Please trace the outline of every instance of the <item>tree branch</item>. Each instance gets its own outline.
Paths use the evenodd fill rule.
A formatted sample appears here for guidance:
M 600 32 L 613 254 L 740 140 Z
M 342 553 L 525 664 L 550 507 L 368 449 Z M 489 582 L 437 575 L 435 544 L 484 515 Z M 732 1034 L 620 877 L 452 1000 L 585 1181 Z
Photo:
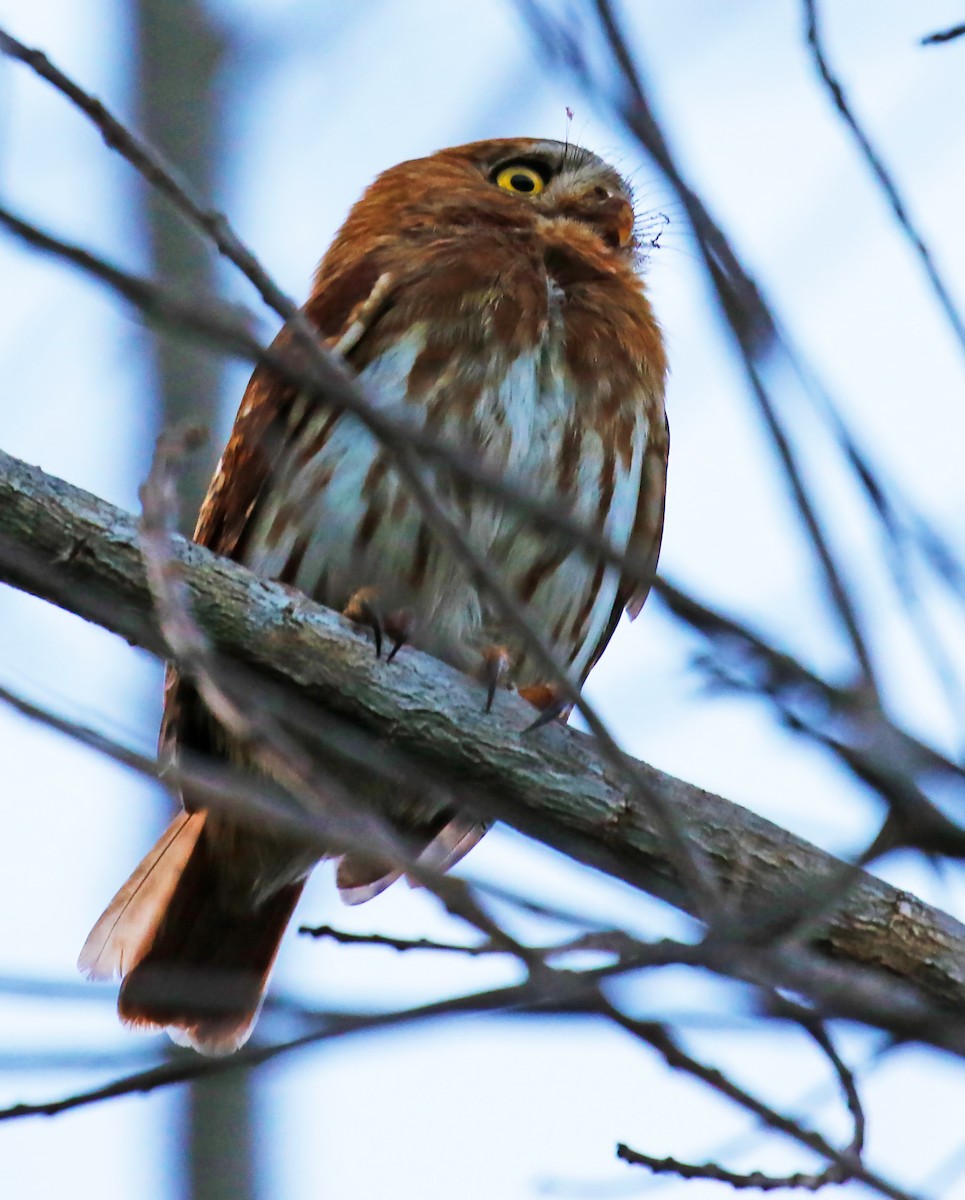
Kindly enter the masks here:
M 442 663 L 407 647 L 391 665 L 374 657 L 369 640 L 338 615 L 197 546 L 176 538 L 173 543 L 199 623 L 218 650 L 288 689 L 301 705 L 309 703 L 369 730 L 451 782 L 454 792 L 471 795 L 472 805 L 567 854 L 687 909 L 691 903 L 666 845 L 644 805 L 632 802 L 590 738 L 572 729 L 548 728 L 529 738 L 520 735 L 532 712 L 518 697 L 500 694 L 491 717 L 483 714 L 483 688 Z M 105 502 L 0 452 L 0 578 L 95 622 L 156 654 L 164 653 L 138 544 L 135 519 Z M 855 882 L 819 937 L 817 944 L 845 963 L 882 968 L 921 989 L 931 1001 L 965 1011 L 965 926 L 865 873 L 856 872 Z M 639 763 L 645 786 L 677 810 L 686 836 L 710 861 L 724 889 L 740 890 L 744 911 L 759 913 L 786 901 L 789 889 L 807 889 L 843 868 L 835 858 L 732 803 Z

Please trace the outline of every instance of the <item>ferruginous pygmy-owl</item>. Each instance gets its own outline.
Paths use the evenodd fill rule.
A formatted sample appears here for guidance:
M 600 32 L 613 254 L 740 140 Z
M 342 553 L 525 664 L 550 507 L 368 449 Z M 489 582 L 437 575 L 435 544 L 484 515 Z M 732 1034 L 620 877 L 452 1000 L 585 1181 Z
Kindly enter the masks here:
M 379 176 L 351 211 L 318 270 L 305 312 L 328 345 L 340 349 L 372 402 L 421 423 L 609 538 L 656 563 L 662 529 L 668 441 L 663 399 L 666 363 L 662 341 L 640 278 L 630 188 L 615 170 L 586 150 L 552 141 L 509 139 L 469 144 L 398 165 Z M 196 541 L 360 620 L 407 611 L 417 618 L 409 632 L 412 643 L 463 670 L 502 679 L 537 704 L 548 690 L 499 611 L 431 532 L 380 445 L 355 418 L 299 391 L 262 366 L 255 370 L 197 523 Z M 123 887 L 89 936 L 78 965 L 93 978 L 122 976 L 118 1012 L 132 1025 L 169 1028 L 173 1037 L 208 1053 L 229 1053 L 250 1035 L 285 926 L 317 856 L 267 829 L 198 807 L 187 794 L 180 814 Z M 433 478 L 463 522 L 468 537 L 513 589 L 575 680 L 582 682 L 605 648 L 624 609 L 635 616 L 647 595 L 617 571 L 537 532 L 519 510 L 456 485 L 441 467 Z M 243 760 L 191 689 L 171 672 L 160 747 L 170 757 L 181 747 Z M 447 867 L 478 841 L 483 829 L 412 800 L 410 815 L 398 825 L 412 851 Z M 349 904 L 367 900 L 399 876 L 391 862 L 355 854 L 339 859 L 337 884 Z

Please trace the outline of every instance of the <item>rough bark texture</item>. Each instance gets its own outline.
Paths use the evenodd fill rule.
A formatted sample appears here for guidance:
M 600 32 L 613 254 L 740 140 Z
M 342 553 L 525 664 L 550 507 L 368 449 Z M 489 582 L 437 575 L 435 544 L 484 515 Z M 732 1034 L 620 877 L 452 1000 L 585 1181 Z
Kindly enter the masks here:
M 175 543 L 199 623 L 222 651 L 294 690 L 299 699 L 350 719 L 431 767 L 454 786 L 471 787 L 474 806 L 570 855 L 688 909 L 668 853 L 648 814 L 645 796 L 628 797 L 621 777 L 602 760 L 590 738 L 570 728 L 551 727 L 521 738 L 533 711 L 516 696 L 498 695 L 492 716 L 483 715 L 483 688 L 436 660 L 406 648 L 391 665 L 375 658 L 369 638 L 337 615 L 188 542 Z M 163 653 L 131 516 L 97 498 L 0 452 L 0 578 L 79 614 L 156 653 Z M 965 925 L 865 873 L 860 873 L 819 940 L 836 958 L 889 970 L 958 1010 L 965 1008 Z M 660 792 L 674 803 L 688 838 L 705 852 L 724 887 L 740 895 L 743 908 L 759 912 L 786 901 L 789 887 L 809 890 L 842 865 L 830 855 L 739 806 L 640 763 L 644 791 Z

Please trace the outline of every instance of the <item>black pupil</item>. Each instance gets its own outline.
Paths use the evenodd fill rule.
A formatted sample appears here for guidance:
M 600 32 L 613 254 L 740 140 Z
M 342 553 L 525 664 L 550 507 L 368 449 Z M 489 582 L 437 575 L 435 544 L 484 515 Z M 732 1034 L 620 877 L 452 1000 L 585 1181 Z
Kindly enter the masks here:
M 510 181 L 511 187 L 515 190 L 522 192 L 531 192 L 535 190 L 535 183 L 531 176 L 521 173 L 516 173 L 511 176 Z

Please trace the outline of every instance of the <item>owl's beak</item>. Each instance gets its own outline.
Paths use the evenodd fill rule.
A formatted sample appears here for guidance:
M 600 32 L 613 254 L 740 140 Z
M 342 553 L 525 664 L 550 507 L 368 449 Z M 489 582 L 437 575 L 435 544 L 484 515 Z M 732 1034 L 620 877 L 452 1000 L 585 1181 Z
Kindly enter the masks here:
M 635 223 L 635 216 L 632 206 L 624 197 L 611 194 L 601 187 L 592 187 L 560 197 L 555 206 L 558 215 L 578 220 L 593 227 L 607 245 L 615 249 L 628 247 L 632 241 Z
M 612 197 L 602 205 L 601 215 L 597 222 L 603 232 L 604 240 L 620 248 L 626 248 L 632 240 L 635 224 L 635 215 L 631 204 L 622 197 Z

